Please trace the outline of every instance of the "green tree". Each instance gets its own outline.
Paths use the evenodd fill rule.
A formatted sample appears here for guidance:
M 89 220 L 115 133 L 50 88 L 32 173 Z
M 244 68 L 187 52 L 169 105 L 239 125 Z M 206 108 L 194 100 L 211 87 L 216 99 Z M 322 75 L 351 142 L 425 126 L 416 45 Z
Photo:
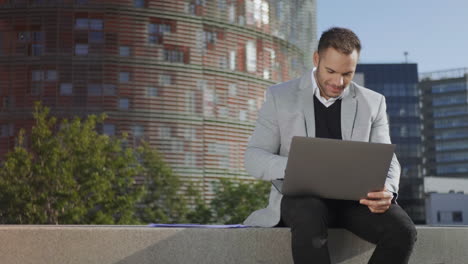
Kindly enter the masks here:
M 107 117 L 91 115 L 84 120 L 75 117 L 72 121 L 64 120 L 58 126 L 56 117 L 50 117 L 48 109 L 37 103 L 33 115 L 35 122 L 30 134 L 20 131 L 15 148 L 8 153 L 0 171 L 0 224 L 118 224 L 159 223 L 240 223 L 252 211 L 265 205 L 270 185 L 265 182 L 247 182 L 222 180 L 215 186 L 216 196 L 210 208 L 203 199 L 195 184 L 184 185 L 180 179 L 164 161 L 160 153 L 143 142 L 138 149 L 126 148 L 126 135 L 111 137 L 97 133 L 96 128 Z M 143 184 L 135 184 L 135 178 L 143 179 Z
M 169 223 L 208 223 L 211 217 L 211 213 L 207 205 L 201 198 L 200 193 L 193 184 L 189 184 L 185 190 L 184 190 L 182 181 L 163 160 L 162 155 L 156 150 L 151 148 L 147 143 L 143 143 L 138 149 L 138 152 L 143 170 L 142 175 L 145 180 L 146 193 L 142 200 L 138 210 L 138 214 L 142 222 Z
M 237 224 L 242 223 L 251 212 L 267 205 L 268 195 L 271 185 L 269 182 L 263 181 L 253 181 L 245 182 L 238 180 L 221 179 L 215 186 L 215 197 L 210 204 L 214 214 L 213 222 L 224 224 Z
M 123 147 L 122 140 L 114 139 L 96 132 L 96 123 L 104 121 L 105 115 L 97 116 L 92 115 L 83 121 L 78 117 L 72 121 L 64 120 L 58 132 L 54 133 L 57 122 L 56 118 L 48 116 L 50 110 L 37 103 L 33 114 L 35 121 L 29 140 L 29 144 L 25 144 L 25 132 L 21 131 L 18 137 L 18 144 L 7 156 L 0 174 L 0 223 L 30 224 L 128 224 L 139 223 L 134 211 L 135 204 L 143 194 L 142 188 L 134 184 L 135 178 L 141 170 L 132 149 Z
M 187 211 L 187 203 L 182 194 L 178 194 L 182 184 L 179 178 L 175 175 L 170 167 L 164 162 L 162 157 L 158 151 L 150 148 L 145 141 L 138 149 L 138 153 L 143 167 L 142 174 L 145 181 L 146 192 L 141 202 L 138 212 L 140 218 L 145 222 L 171 223 L 172 222 L 184 222 Z

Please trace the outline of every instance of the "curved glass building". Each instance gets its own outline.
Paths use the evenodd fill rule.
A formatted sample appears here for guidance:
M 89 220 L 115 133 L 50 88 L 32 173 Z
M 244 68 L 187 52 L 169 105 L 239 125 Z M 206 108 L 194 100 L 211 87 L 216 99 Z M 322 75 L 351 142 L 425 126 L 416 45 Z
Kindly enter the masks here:
M 289 1 L 281 0 L 83 0 L 0 0 L 0 123 L 1 127 L 0 150 L 1 158 L 14 144 L 14 138 L 20 128 L 30 128 L 32 124 L 32 108 L 36 100 L 51 108 L 53 114 L 61 117 L 82 116 L 105 112 L 109 116 L 101 131 L 112 136 L 128 131 L 130 144 L 136 144 L 143 139 L 159 149 L 177 173 L 186 179 L 200 183 L 208 200 L 212 194 L 210 182 L 222 177 L 234 177 L 250 179 L 243 169 L 243 154 L 266 88 L 275 83 L 291 79 L 301 74 L 312 62 L 312 53 L 316 45 L 316 0 Z

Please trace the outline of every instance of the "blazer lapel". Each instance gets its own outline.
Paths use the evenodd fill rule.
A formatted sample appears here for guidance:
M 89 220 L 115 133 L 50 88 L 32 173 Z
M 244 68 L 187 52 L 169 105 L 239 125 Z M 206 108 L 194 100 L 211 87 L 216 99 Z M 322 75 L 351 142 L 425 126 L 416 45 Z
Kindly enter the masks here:
M 299 93 L 300 99 L 302 106 L 304 118 L 305 119 L 306 135 L 309 137 L 315 137 L 315 124 L 314 101 L 314 92 L 312 87 L 311 77 L 312 71 L 308 71 L 301 77 L 300 88 L 301 92 Z
M 341 112 L 341 126 L 342 136 L 343 140 L 351 140 L 354 127 L 355 120 L 357 112 L 357 104 L 358 104 L 354 87 L 355 86 L 351 83 L 347 89 L 351 89 L 350 90 L 347 96 L 343 97 L 342 101 Z

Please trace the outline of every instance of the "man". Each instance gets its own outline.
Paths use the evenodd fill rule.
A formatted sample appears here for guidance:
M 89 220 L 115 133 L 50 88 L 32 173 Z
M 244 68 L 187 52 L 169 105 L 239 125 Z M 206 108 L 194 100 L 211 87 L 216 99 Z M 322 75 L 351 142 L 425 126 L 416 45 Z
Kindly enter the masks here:
M 283 179 L 292 136 L 321 137 L 348 140 L 384 143 L 390 143 L 389 129 L 386 112 L 385 97 L 352 82 L 361 49 L 360 39 L 350 30 L 343 28 L 332 28 L 322 34 L 314 59 L 315 68 L 297 79 L 275 85 L 267 89 L 266 100 L 259 113 L 256 126 L 245 153 L 245 168 L 253 176 L 264 180 Z M 413 222 L 395 201 L 397 196 L 400 172 L 399 163 L 394 155 L 383 190 L 369 193 L 367 199 L 352 201 L 326 199 L 310 196 L 283 196 L 272 186 L 268 207 L 254 212 L 243 223 L 247 225 L 269 227 L 284 225 L 291 228 L 292 236 L 292 250 L 294 263 L 330 263 L 327 241 L 327 228 L 332 227 L 345 228 L 367 241 L 377 245 L 369 263 L 407 263 L 416 239 L 416 232 Z

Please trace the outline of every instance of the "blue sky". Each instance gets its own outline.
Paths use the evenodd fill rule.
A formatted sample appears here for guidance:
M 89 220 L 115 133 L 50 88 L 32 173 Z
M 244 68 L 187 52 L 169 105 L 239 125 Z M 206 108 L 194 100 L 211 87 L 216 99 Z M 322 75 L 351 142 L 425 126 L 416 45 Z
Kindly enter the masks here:
M 468 0 L 449 0 L 445 1 L 425 0 L 393 0 L 389 1 L 367 0 L 355 0 L 351 1 L 339 0 L 317 0 L 317 23 L 318 35 L 328 28 L 334 26 L 346 27 L 352 29 L 360 38 L 363 46 L 360 62 L 365 63 L 398 63 L 405 62 L 404 51 L 409 52 L 408 61 L 414 63 L 418 63 L 419 73 L 468 67 Z

